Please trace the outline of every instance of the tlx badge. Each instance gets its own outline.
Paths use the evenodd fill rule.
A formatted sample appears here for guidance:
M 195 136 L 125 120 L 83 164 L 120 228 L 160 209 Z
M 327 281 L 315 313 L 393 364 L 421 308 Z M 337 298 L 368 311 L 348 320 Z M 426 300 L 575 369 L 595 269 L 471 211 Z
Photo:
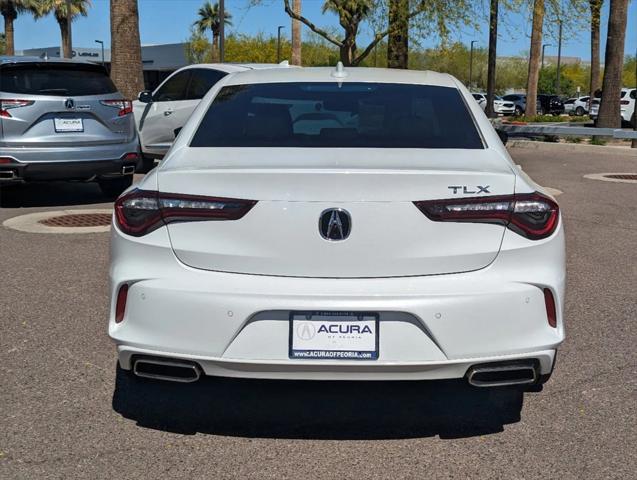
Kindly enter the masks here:
M 461 186 L 454 185 L 456 186 L 448 186 L 448 190 L 449 189 L 453 190 L 453 194 L 458 194 L 459 192 L 463 194 L 473 194 L 490 193 L 489 189 L 491 185 L 481 186 L 479 185 L 475 187 Z M 475 190 L 469 188 L 474 188 L 478 190 Z

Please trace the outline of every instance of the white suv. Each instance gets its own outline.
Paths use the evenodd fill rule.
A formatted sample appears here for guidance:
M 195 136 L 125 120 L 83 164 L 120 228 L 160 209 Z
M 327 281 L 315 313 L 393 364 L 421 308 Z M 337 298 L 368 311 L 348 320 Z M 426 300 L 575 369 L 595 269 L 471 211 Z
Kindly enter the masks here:
M 281 67 L 287 67 L 287 61 L 279 65 L 273 64 L 197 64 L 184 67 L 176 71 L 168 77 L 153 91 L 144 91 L 139 94 L 138 100 L 133 102 L 133 109 L 140 140 L 141 149 L 144 160 L 144 168 L 147 170 L 153 167 L 155 159 L 161 159 L 169 149 L 179 132 L 203 97 L 217 82 L 228 74 L 248 70 Z
M 494 112 L 499 115 L 513 115 L 515 112 L 515 105 L 513 102 L 505 100 L 500 97 L 496 95 L 494 98 Z M 474 98 L 482 109 L 484 111 L 487 103 L 486 94 L 480 93 L 472 93 L 473 98 Z
M 621 121 L 633 125 L 633 119 L 635 108 L 637 89 L 633 88 L 622 88 L 620 95 L 621 98 L 620 103 L 620 109 L 622 120 Z M 600 104 L 600 98 L 596 98 L 592 103 L 590 117 L 595 120 L 598 115 Z

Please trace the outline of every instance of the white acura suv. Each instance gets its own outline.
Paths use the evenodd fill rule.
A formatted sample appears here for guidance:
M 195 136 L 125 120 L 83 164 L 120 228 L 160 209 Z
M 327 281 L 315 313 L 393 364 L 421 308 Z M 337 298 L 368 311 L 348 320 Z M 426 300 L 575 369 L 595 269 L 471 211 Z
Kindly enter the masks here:
M 557 202 L 513 164 L 499 137 L 469 92 L 452 76 L 429 72 L 357 68 L 347 69 L 335 68 L 277 69 L 231 73 L 216 84 L 196 109 L 161 165 L 116 201 L 112 234 L 110 334 L 117 346 L 120 367 L 129 375 L 179 381 L 195 381 L 202 375 L 279 379 L 402 380 L 464 378 L 474 386 L 529 385 L 546 381 L 553 370 L 557 349 L 564 338 L 565 247 L 562 223 Z

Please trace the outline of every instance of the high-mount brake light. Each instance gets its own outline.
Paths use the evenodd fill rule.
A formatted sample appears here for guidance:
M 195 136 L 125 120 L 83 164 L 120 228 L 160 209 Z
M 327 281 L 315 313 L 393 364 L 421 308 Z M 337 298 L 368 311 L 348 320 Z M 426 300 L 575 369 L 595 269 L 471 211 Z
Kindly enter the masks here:
M 8 118 L 12 117 L 9 110 L 17 108 L 29 106 L 35 103 L 31 100 L 9 99 L 2 99 L 0 102 L 0 117 Z
M 136 189 L 118 198 L 115 204 L 115 215 L 118 226 L 122 232 L 132 236 L 142 236 L 155 230 L 165 224 L 176 222 L 185 222 L 215 220 L 237 220 L 243 217 L 257 202 L 252 200 L 187 195 L 155 192 Z
M 119 109 L 118 116 L 124 116 L 133 112 L 132 106 L 132 102 L 129 100 L 103 100 L 99 102 L 102 104 L 102 105 Z
M 456 199 L 418 201 L 413 203 L 431 220 L 436 221 L 486 223 L 494 223 L 501 224 L 521 235 L 534 240 L 545 238 L 551 235 L 557 227 L 559 215 L 559 207 L 553 200 L 537 192 L 530 194 L 521 194 L 501 196 L 479 197 Z

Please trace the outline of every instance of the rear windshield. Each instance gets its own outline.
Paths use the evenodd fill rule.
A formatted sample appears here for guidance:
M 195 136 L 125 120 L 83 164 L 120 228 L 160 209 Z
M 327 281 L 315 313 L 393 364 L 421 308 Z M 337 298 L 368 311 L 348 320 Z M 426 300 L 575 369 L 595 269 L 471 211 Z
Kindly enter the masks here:
M 97 95 L 115 93 L 117 89 L 103 68 L 98 65 L 36 63 L 23 65 L 19 64 L 5 65 L 0 68 L 0 91 L 9 93 L 22 94 L 64 96 L 78 96 Z
M 203 118 L 191 142 L 191 147 L 311 147 L 344 148 L 348 147 L 397 148 L 480 149 L 484 148 L 471 114 L 457 89 L 445 87 L 401 84 L 351 83 L 275 83 L 225 86 L 216 97 Z

